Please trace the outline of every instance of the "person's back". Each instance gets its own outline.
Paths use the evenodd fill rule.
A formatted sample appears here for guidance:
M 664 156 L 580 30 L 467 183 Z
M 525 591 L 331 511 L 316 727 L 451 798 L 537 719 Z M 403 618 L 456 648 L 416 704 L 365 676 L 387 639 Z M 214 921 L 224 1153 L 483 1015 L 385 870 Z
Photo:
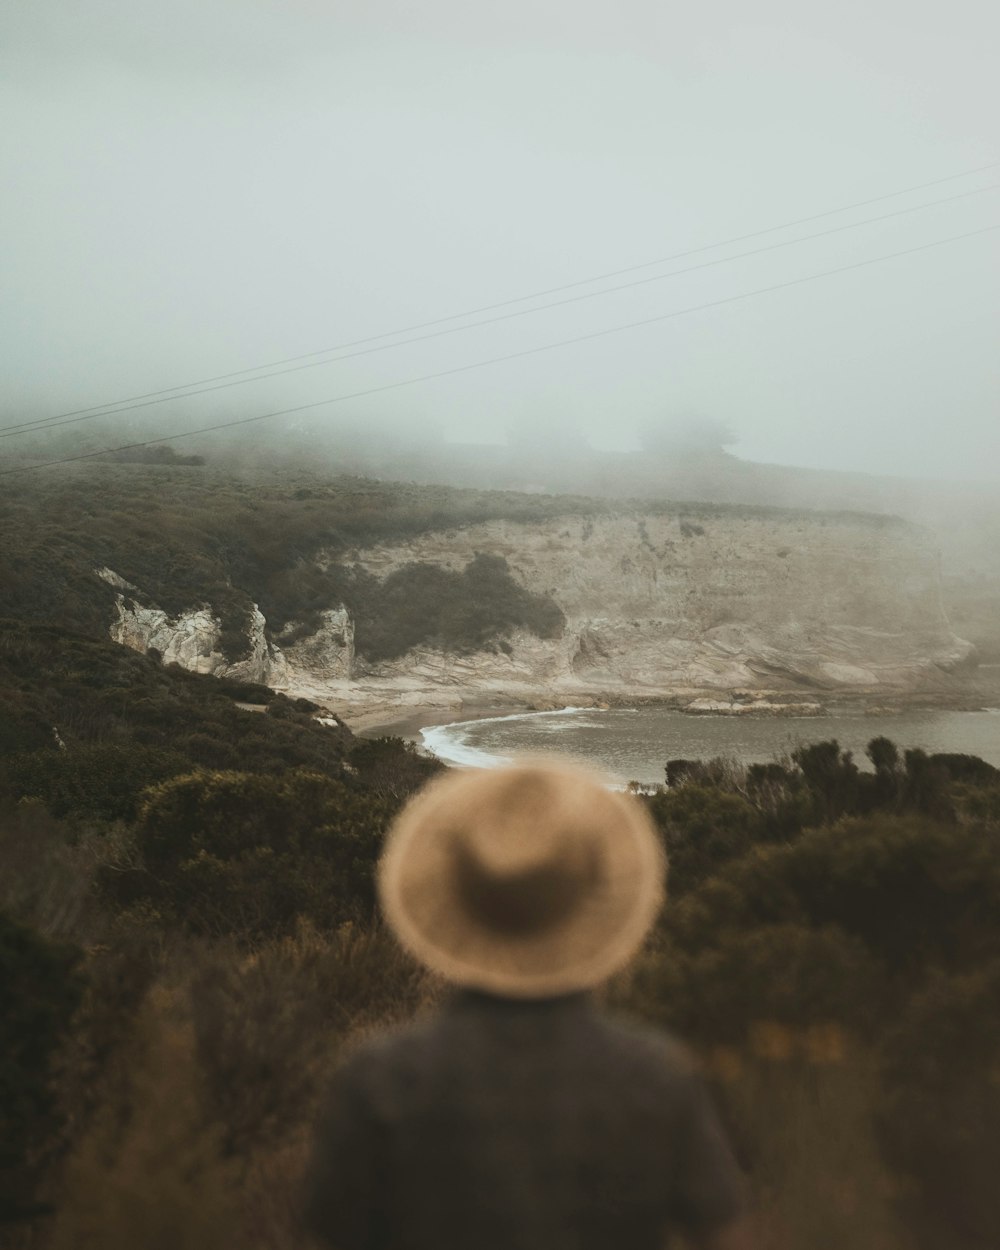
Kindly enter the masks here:
M 305 1221 L 323 1242 L 343 1250 L 660 1250 L 672 1229 L 703 1246 L 744 1246 L 737 1219 L 742 1206 L 740 1176 L 702 1087 L 677 1045 L 663 1035 L 615 1023 L 595 1009 L 589 991 L 627 963 L 645 937 L 662 902 L 663 857 L 648 815 L 635 799 L 610 790 L 576 767 L 538 762 L 488 773 L 453 773 L 431 784 L 406 806 L 391 830 L 379 869 L 380 900 L 387 921 L 409 952 L 461 990 L 435 1015 L 358 1049 L 336 1077 L 319 1131 L 308 1183 Z
M 320 1130 L 309 1188 L 307 1222 L 331 1246 L 435 1250 L 462 1246 L 496 1250 L 661 1250 L 667 1229 L 694 1234 L 729 1223 L 742 1209 L 741 1179 L 684 1053 L 663 1036 L 613 1022 L 595 1009 L 588 994 L 521 1002 L 466 991 L 431 1019 L 363 1049 L 342 1070 Z

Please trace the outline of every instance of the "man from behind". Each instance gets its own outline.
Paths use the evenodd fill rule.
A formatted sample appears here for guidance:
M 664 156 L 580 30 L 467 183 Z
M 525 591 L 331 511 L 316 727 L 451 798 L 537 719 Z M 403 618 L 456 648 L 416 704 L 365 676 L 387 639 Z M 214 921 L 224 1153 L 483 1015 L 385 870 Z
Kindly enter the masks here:
M 306 1223 L 323 1243 L 346 1250 L 662 1250 L 675 1233 L 702 1250 L 749 1250 L 742 1179 L 703 1086 L 682 1049 L 670 1036 L 617 1021 L 598 1009 L 592 992 L 635 955 L 661 907 L 665 866 L 655 833 L 642 805 L 571 764 L 535 761 L 500 770 L 450 773 L 412 799 L 391 829 L 378 874 L 384 917 L 404 946 L 424 965 L 450 982 L 454 991 L 437 1013 L 358 1049 L 336 1076 L 318 1132 L 307 1185 Z

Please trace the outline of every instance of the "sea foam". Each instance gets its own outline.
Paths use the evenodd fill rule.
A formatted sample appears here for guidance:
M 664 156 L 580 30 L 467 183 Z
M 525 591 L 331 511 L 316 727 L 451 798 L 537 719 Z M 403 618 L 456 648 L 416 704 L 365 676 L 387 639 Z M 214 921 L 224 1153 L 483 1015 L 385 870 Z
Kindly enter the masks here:
M 428 727 L 420 731 L 421 744 L 430 753 L 443 762 L 463 767 L 488 768 L 503 767 L 511 762 L 511 756 L 492 753 L 468 743 L 469 733 L 475 728 L 498 723 L 550 718 L 571 715 L 575 716 L 593 709 L 578 707 L 566 707 L 549 711 L 517 713 L 501 716 L 455 722 L 444 725 Z

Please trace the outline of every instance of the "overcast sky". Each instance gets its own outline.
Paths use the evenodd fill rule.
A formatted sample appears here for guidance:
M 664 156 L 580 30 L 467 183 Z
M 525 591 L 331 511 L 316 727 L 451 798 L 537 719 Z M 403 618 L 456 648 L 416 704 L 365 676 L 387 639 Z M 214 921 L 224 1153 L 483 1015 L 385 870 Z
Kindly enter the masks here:
M 638 427 L 695 413 L 730 426 L 745 458 L 878 472 L 1000 479 L 999 232 L 971 234 L 1000 222 L 1000 190 L 999 167 L 720 248 L 713 244 L 998 162 L 1000 6 L 993 0 L 844 0 L 833 6 L 790 0 L 714 0 L 682 5 L 650 0 L 507 0 L 494 6 L 459 0 L 170 0 L 0 0 L 2 220 L 0 266 L 4 425 L 300 355 L 697 249 L 709 249 L 535 303 L 655 276 L 643 286 L 143 411 L 144 430 L 182 430 L 372 388 L 649 319 L 648 325 L 311 411 L 305 421 L 439 429 L 450 439 L 502 440 L 508 428 L 573 427 L 599 446 L 628 446 Z M 667 278 L 675 270 L 890 213 L 887 219 Z M 961 240 L 858 267 L 858 263 L 968 234 Z M 753 295 L 834 268 L 843 272 Z

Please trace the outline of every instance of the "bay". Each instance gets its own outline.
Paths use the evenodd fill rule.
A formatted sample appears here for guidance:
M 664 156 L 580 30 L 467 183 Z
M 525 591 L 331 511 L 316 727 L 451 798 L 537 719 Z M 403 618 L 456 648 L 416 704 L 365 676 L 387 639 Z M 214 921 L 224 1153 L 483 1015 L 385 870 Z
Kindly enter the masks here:
M 724 755 L 744 763 L 769 761 L 786 756 L 799 745 L 835 738 L 843 748 L 851 750 L 861 767 L 869 767 L 864 755 L 866 745 L 874 736 L 887 736 L 902 749 L 918 747 L 930 752 L 955 752 L 975 755 L 1000 768 L 1000 707 L 974 711 L 915 711 L 876 715 L 845 711 L 810 717 L 694 715 L 656 705 L 629 709 L 567 708 L 559 711 L 515 713 L 422 728 L 418 737 L 425 750 L 454 765 L 496 767 L 525 752 L 552 752 L 578 757 L 612 774 L 620 782 L 663 783 L 665 762 L 672 758 L 707 759 Z

